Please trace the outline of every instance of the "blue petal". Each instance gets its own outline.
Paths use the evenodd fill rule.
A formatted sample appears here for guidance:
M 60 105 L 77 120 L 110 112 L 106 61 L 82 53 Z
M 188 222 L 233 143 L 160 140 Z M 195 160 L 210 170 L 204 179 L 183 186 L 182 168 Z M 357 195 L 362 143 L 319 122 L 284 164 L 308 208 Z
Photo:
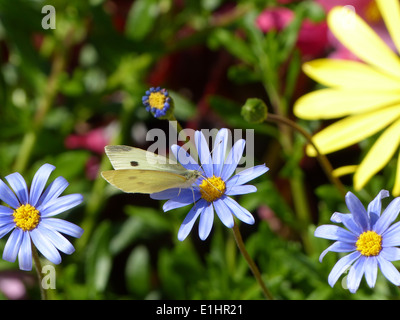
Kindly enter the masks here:
M 15 223 L 12 221 L 8 222 L 10 223 L 5 223 L 1 222 L 0 229 L 0 238 L 1 238 L 7 234 L 13 229 L 15 228 Z
M 246 209 L 239 205 L 236 201 L 229 197 L 223 197 L 222 199 L 232 212 L 237 218 L 245 223 L 250 224 L 254 224 L 255 222 L 253 215 Z
M 16 196 L 15 195 L 7 185 L 0 179 L 0 199 L 10 206 L 11 207 L 15 209 L 19 207 L 21 205 L 20 204 Z
M 164 212 L 166 212 L 173 209 L 178 208 L 194 203 L 199 199 L 201 195 L 199 192 L 195 192 L 195 190 L 189 189 L 181 189 L 181 194 L 174 198 L 169 200 L 164 204 L 163 208 Z
M 14 216 L 12 215 L 7 215 L 3 214 L 5 215 L 0 215 L 0 226 L 3 225 L 10 224 L 10 223 L 14 224 L 15 227 Z
M 202 132 L 200 131 L 196 131 L 195 134 L 195 141 L 201 164 L 202 167 L 207 177 L 212 177 L 213 175 L 213 166 L 211 157 L 208 145 L 204 136 Z
M 372 257 L 367 257 L 365 263 L 365 276 L 367 283 L 370 288 L 373 288 L 375 285 L 377 277 L 377 273 L 378 269 L 377 264 L 377 258 L 374 256 L 370 256 Z
M 319 258 L 319 261 L 322 262 L 322 260 L 327 253 L 330 252 L 351 252 L 356 250 L 356 248 L 355 244 L 346 242 L 338 241 L 336 241 L 330 246 L 322 252 Z
M 30 271 L 32 268 L 32 254 L 31 241 L 30 237 L 29 232 L 24 232 L 23 234 L 23 238 L 21 244 L 18 255 L 19 267 L 21 270 Z
M 14 211 L 14 210 L 8 207 L 0 205 L 0 215 L 12 215 Z
M 365 231 L 369 230 L 369 221 L 368 217 L 367 212 L 364 207 L 360 200 L 352 193 L 348 192 L 345 197 L 345 199 L 347 206 L 352 214 L 355 222 L 360 225 L 364 232 Z
M 55 230 L 62 233 L 76 238 L 80 238 L 84 231 L 82 228 L 68 221 L 56 218 L 46 218 L 41 220 L 41 225 L 45 226 L 46 228 Z
M 365 263 L 366 257 L 362 256 L 352 265 L 352 266 L 347 277 L 347 286 L 349 290 L 351 293 L 355 293 L 359 287 L 363 274 L 364 276 L 365 268 Z
M 23 177 L 17 172 L 15 172 L 5 177 L 11 187 L 17 196 L 18 200 L 19 200 L 20 204 L 26 204 L 28 201 L 28 189 L 25 181 Z
M 188 235 L 192 229 L 195 222 L 197 218 L 207 205 L 206 201 L 202 199 L 194 205 L 185 218 L 179 229 L 178 234 L 178 240 L 183 241 Z
M 181 189 L 179 188 L 172 188 L 159 192 L 150 194 L 150 198 L 157 200 L 165 200 L 174 198 L 178 196 Z
M 220 219 L 225 226 L 229 228 L 233 228 L 234 222 L 231 210 L 229 208 L 225 203 L 222 197 L 219 199 L 213 202 L 214 207 L 217 214 Z
M 383 198 L 389 197 L 389 192 L 386 190 L 381 190 L 375 198 L 374 200 L 369 203 L 367 211 L 371 221 L 371 226 L 373 226 L 381 214 L 381 202 Z
M 24 231 L 23 230 L 19 228 L 15 228 L 15 230 L 13 231 L 8 239 L 4 248 L 3 255 L 3 259 L 10 262 L 15 262 L 22 240 Z
M 397 217 L 399 213 L 400 209 L 400 197 L 398 197 L 393 200 L 390 203 L 376 222 L 374 226 L 373 230 L 379 234 L 382 234 Z
M 243 139 L 239 139 L 234 145 L 230 151 L 227 158 L 226 159 L 221 176 L 221 178 L 225 181 L 227 181 L 235 171 L 243 153 L 245 145 L 245 140 Z
M 255 186 L 251 185 L 238 185 L 240 186 L 235 186 L 228 188 L 227 189 L 225 193 L 226 195 L 230 196 L 246 194 L 256 192 L 257 190 L 257 188 Z
M 199 165 L 186 150 L 178 145 L 171 145 L 171 150 L 174 156 L 183 167 L 189 170 L 200 170 L 200 166 Z
M 61 195 L 63 191 L 67 188 L 69 184 L 66 179 L 60 176 L 55 179 L 46 189 L 39 199 L 37 205 L 41 205 L 41 204 L 49 202 Z
M 228 188 L 235 185 L 241 185 L 256 178 L 265 173 L 270 169 L 267 167 L 263 164 L 264 165 L 260 165 L 246 169 L 240 172 L 229 179 L 226 184 L 227 188 Z
M 345 242 L 354 243 L 356 243 L 357 239 L 357 236 L 347 230 L 335 225 L 320 225 L 315 231 L 314 236 L 316 237 L 328 239 L 333 240 L 337 240 Z
M 394 267 L 392 263 L 384 259 L 382 256 L 378 255 L 377 257 L 378 261 L 378 264 L 383 275 L 391 282 L 395 285 L 398 286 L 400 285 L 400 274 L 398 270 Z
M 213 163 L 213 167 L 214 175 L 218 177 L 221 176 L 222 170 L 224 164 L 227 144 L 228 140 L 228 135 L 229 131 L 224 128 L 220 130 L 216 136 L 212 155 Z
M 399 246 L 400 244 L 400 222 L 397 222 L 389 227 L 382 235 L 382 246 L 384 247 L 395 246 Z
M 201 240 L 205 240 L 207 238 L 211 231 L 213 223 L 214 217 L 214 212 L 212 204 L 210 202 L 204 209 L 201 213 L 200 217 L 199 226 L 199 236 Z
M 56 248 L 62 252 L 68 254 L 72 254 L 75 250 L 72 244 L 63 236 L 58 232 L 50 228 L 46 228 L 42 223 L 38 227 L 39 231 L 43 234 L 45 234 L 47 238 L 54 246 Z
M 42 205 L 37 208 L 41 213 L 42 218 L 43 217 L 48 217 L 57 215 L 74 207 L 80 204 L 83 200 L 83 196 L 80 194 L 71 194 L 69 195 L 63 196 L 52 200 L 51 202 Z
M 363 231 L 361 227 L 355 222 L 352 214 L 348 214 L 336 212 L 331 216 L 331 221 L 337 223 L 341 223 L 352 232 L 356 235 L 360 235 Z
M 328 283 L 332 288 L 342 273 L 345 272 L 348 267 L 357 259 L 362 255 L 359 251 L 354 251 L 356 252 L 350 253 L 351 254 L 345 256 L 338 260 L 338 261 L 332 269 L 328 277 Z
M 39 228 L 36 228 L 32 230 L 31 229 L 30 234 L 32 241 L 36 247 L 41 253 L 44 257 L 50 261 L 55 264 L 59 264 L 61 261 L 61 257 L 58 251 L 54 246 L 49 240 L 46 233 L 42 233 L 41 231 L 45 229 L 40 230 Z
M 381 257 L 388 261 L 395 261 L 400 260 L 400 248 L 394 247 L 383 247 L 379 255 L 383 256 Z
M 43 191 L 49 177 L 51 173 L 55 168 L 53 165 L 47 164 L 43 164 L 38 170 L 34 176 L 32 182 L 30 190 L 29 202 L 32 206 L 36 207 L 38 201 Z

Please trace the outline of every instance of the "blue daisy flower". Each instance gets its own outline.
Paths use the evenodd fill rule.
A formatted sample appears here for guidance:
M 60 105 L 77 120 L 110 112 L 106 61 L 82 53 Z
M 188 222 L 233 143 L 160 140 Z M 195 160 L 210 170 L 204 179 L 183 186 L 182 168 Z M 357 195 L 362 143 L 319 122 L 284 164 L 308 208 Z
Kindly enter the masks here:
M 18 256 L 20 270 L 32 270 L 32 243 L 49 261 L 58 265 L 61 261 L 60 251 L 67 254 L 73 253 L 75 249 L 72 245 L 61 233 L 78 238 L 82 235 L 83 229 L 73 223 L 53 217 L 80 204 L 84 200 L 81 194 L 72 194 L 59 197 L 69 184 L 63 177 L 57 177 L 43 192 L 49 176 L 55 167 L 49 164 L 45 164 L 37 170 L 29 190 L 23 177 L 18 173 L 13 173 L 5 177 L 10 187 L 0 179 L 0 199 L 9 206 L 0 205 L 0 238 L 12 231 L 6 243 L 3 254 L 3 259 L 10 262 L 14 262 Z
M 359 286 L 361 280 L 364 274 L 369 287 L 373 288 L 376 282 L 378 266 L 386 278 L 396 286 L 400 286 L 400 274 L 390 261 L 400 260 L 400 249 L 395 246 L 400 246 L 400 222 L 391 225 L 398 215 L 400 210 L 400 197 L 393 199 L 381 215 L 381 200 L 389 195 L 388 191 L 382 190 L 370 204 L 366 210 L 359 199 L 353 193 L 348 192 L 345 197 L 346 204 L 351 213 L 347 214 L 335 212 L 331 217 L 331 221 L 337 223 L 342 223 L 348 230 L 335 225 L 323 225 L 318 227 L 315 232 L 314 236 L 337 241 L 323 251 L 320 257 L 321 262 L 327 252 L 352 252 L 339 259 L 328 276 L 328 283 L 333 287 L 340 275 L 350 267 L 347 279 L 347 286 L 350 292 L 355 293 Z
M 219 218 L 226 227 L 231 228 L 235 225 L 233 216 L 248 224 L 253 224 L 255 220 L 251 213 L 236 202 L 230 196 L 246 194 L 258 191 L 255 186 L 245 184 L 270 170 L 264 165 L 260 165 L 246 169 L 233 175 L 242 156 L 246 140 L 241 139 L 236 142 L 225 159 L 228 136 L 228 129 L 221 129 L 217 134 L 212 154 L 210 153 L 208 145 L 204 136 L 200 131 L 195 131 L 195 143 L 201 164 L 200 166 L 184 149 L 177 145 L 173 145 L 171 149 L 176 159 L 187 169 L 200 171 L 202 175 L 191 188 L 181 189 L 174 188 L 151 194 L 151 198 L 161 200 L 169 200 L 163 205 L 164 212 L 194 203 L 194 205 L 185 218 L 178 232 L 178 239 L 183 241 L 191 231 L 196 220 L 199 216 L 199 237 L 204 241 L 208 236 L 212 228 L 214 217 L 214 209 Z
M 156 118 L 164 118 L 168 116 L 172 112 L 173 106 L 173 102 L 167 90 L 163 88 L 157 87 L 155 88 L 153 87 L 146 91 L 146 95 L 142 97 L 142 101 L 147 111 L 151 112 Z

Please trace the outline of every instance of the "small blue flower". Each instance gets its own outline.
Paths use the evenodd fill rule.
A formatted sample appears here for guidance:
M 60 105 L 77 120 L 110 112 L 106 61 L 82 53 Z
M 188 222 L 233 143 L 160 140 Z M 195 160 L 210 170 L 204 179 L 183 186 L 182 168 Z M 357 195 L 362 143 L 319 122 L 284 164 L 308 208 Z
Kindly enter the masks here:
M 80 204 L 84 200 L 81 194 L 72 194 L 59 197 L 69 184 L 63 177 L 57 177 L 43 192 L 49 176 L 55 167 L 49 164 L 45 164 L 37 170 L 29 190 L 23 177 L 18 173 L 13 173 L 5 177 L 11 189 L 0 179 L 0 199 L 9 206 L 0 205 L 0 239 L 12 230 L 12 232 L 6 243 L 3 254 L 3 259 L 10 262 L 14 262 L 18 256 L 20 270 L 32 270 L 32 253 L 31 242 L 51 263 L 58 264 L 62 261 L 58 250 L 67 254 L 73 253 L 75 249 L 72 245 L 61 233 L 78 238 L 82 235 L 83 229 L 70 222 L 53 217 Z
M 163 118 L 167 117 L 170 112 L 172 112 L 173 107 L 173 103 L 171 98 L 167 90 L 163 88 L 157 87 L 155 88 L 153 87 L 146 91 L 146 95 L 142 97 L 142 101 L 147 111 L 151 112 L 156 118 Z
M 315 232 L 315 236 L 337 241 L 321 253 L 320 262 L 327 252 L 352 252 L 341 258 L 334 266 L 328 277 L 328 282 L 332 288 L 340 276 L 345 271 L 351 266 L 347 278 L 347 287 L 351 293 L 356 293 L 364 273 L 368 286 L 373 288 L 375 284 L 377 276 L 378 266 L 385 277 L 396 286 L 400 286 L 400 274 L 390 261 L 400 260 L 400 249 L 395 246 L 400 245 L 400 222 L 390 225 L 398 216 L 400 209 L 400 197 L 393 199 L 381 215 L 381 200 L 389 195 L 388 191 L 382 190 L 370 204 L 366 210 L 358 198 L 353 193 L 348 192 L 345 197 L 346 204 L 351 213 L 347 214 L 335 212 L 331 217 L 331 221 L 337 223 L 342 223 L 348 230 L 335 225 L 323 225 L 318 227 Z
M 161 200 L 168 200 L 162 208 L 166 211 L 195 203 L 185 218 L 178 232 L 178 238 L 181 242 L 188 236 L 196 220 L 200 215 L 199 228 L 199 236 L 203 241 L 207 238 L 212 228 L 215 210 L 219 218 L 226 227 L 230 228 L 234 226 L 233 215 L 247 224 L 253 224 L 255 220 L 251 213 L 236 202 L 230 196 L 245 194 L 254 192 L 258 189 L 252 185 L 244 184 L 256 178 L 269 170 L 265 165 L 260 165 L 246 169 L 232 176 L 242 156 L 246 140 L 241 139 L 236 142 L 225 159 L 228 136 L 228 129 L 220 129 L 216 137 L 212 156 L 204 135 L 199 131 L 195 131 L 195 140 L 196 148 L 200 158 L 201 166 L 182 148 L 176 144 L 170 148 L 176 159 L 187 169 L 200 171 L 202 175 L 191 188 L 181 189 L 170 189 L 157 193 L 150 194 L 151 198 Z

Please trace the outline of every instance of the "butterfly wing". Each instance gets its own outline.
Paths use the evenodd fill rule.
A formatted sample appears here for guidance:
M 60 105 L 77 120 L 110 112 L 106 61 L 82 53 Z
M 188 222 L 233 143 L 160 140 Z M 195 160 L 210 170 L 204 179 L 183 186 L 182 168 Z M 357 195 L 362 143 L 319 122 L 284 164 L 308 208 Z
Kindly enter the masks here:
M 172 173 L 181 174 L 187 171 L 183 166 L 178 163 L 171 163 L 170 159 L 160 155 L 141 149 L 128 146 L 120 145 L 111 145 L 105 147 L 105 151 L 112 165 L 115 170 L 127 169 L 140 170 L 154 170 L 167 171 Z
M 143 193 L 148 194 L 162 191 L 167 189 L 184 187 L 188 183 L 188 179 L 181 175 L 163 171 L 122 169 L 120 170 L 116 170 L 104 171 L 101 173 L 102 177 L 112 185 L 121 190 L 128 193 Z

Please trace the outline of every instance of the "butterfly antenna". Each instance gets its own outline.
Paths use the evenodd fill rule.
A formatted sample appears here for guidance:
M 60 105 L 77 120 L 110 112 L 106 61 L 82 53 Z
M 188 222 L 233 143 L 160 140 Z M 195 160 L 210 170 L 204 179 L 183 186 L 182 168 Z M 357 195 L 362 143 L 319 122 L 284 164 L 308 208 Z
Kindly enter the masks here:
M 193 198 L 194 207 L 196 208 L 197 201 L 196 203 L 195 199 L 195 195 L 193 187 L 191 187 Z
M 206 177 L 202 175 L 200 175 L 203 179 L 207 180 L 207 181 L 215 190 L 221 194 L 222 197 L 223 192 L 211 183 L 209 179 Z M 202 189 L 199 184 L 196 185 L 204 192 L 208 195 L 209 195 L 205 189 L 204 191 L 203 187 Z

